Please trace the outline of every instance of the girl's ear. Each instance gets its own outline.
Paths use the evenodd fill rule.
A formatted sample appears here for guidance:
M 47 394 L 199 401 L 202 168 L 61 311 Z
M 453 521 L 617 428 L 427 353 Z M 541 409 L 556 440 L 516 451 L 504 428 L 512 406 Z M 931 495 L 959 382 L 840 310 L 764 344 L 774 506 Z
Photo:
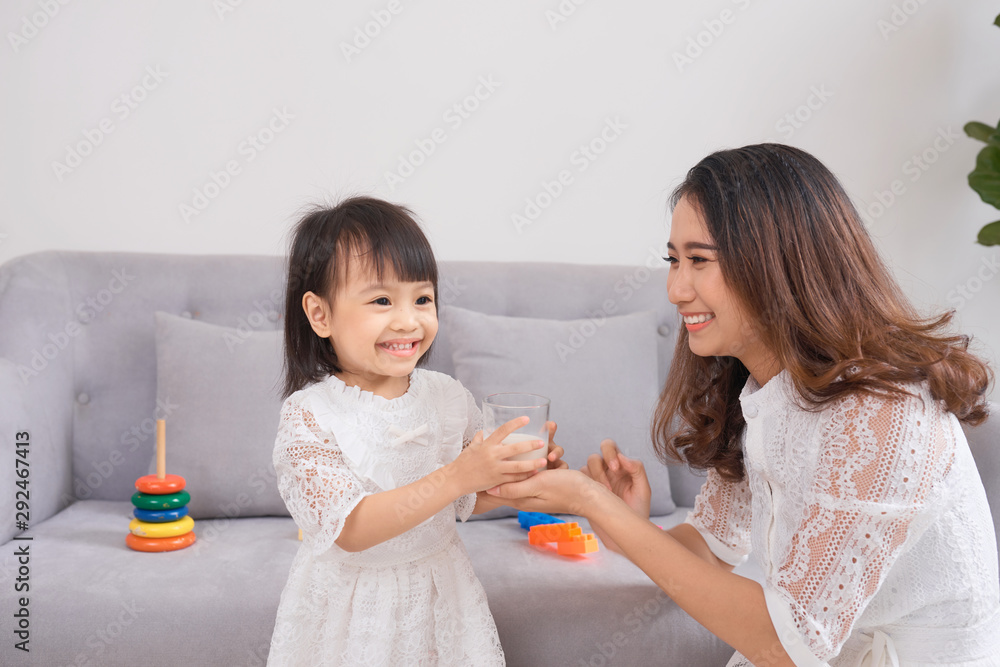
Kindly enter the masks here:
M 332 332 L 332 314 L 326 301 L 321 298 L 310 290 L 303 295 L 302 306 L 306 316 L 314 332 L 321 338 L 329 338 Z

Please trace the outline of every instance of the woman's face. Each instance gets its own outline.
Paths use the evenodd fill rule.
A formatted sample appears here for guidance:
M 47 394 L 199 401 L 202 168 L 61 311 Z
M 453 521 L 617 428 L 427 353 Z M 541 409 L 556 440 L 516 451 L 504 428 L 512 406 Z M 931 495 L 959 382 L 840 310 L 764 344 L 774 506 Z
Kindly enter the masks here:
M 668 260 L 670 264 L 668 279 L 668 296 L 670 301 L 677 306 L 689 335 L 689 345 L 692 352 L 699 356 L 730 356 L 739 358 L 758 381 L 763 384 L 775 374 L 767 360 L 773 358 L 763 346 L 737 300 L 724 280 L 719 263 L 714 241 L 709 235 L 702 214 L 686 198 L 682 198 L 674 209 L 668 247 Z

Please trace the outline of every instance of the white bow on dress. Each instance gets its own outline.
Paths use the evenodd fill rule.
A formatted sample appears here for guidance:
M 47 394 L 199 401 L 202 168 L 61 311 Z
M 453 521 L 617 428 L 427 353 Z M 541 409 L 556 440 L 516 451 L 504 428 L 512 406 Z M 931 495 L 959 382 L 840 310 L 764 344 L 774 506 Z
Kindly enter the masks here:
M 428 438 L 429 428 L 428 424 L 423 424 L 417 428 L 409 431 L 405 431 L 396 426 L 390 426 L 388 429 L 388 434 L 395 439 L 392 442 L 393 446 L 399 446 L 408 442 L 425 446 L 429 444 Z

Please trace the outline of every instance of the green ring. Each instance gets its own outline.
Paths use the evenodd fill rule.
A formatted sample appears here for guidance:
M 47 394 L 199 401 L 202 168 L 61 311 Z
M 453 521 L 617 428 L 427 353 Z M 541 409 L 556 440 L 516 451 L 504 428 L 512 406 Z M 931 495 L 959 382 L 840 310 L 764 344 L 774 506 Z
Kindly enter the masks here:
M 190 495 L 185 489 L 176 493 L 159 495 L 136 492 L 131 497 L 132 504 L 136 507 L 147 510 L 156 510 L 175 509 L 187 505 L 190 501 Z

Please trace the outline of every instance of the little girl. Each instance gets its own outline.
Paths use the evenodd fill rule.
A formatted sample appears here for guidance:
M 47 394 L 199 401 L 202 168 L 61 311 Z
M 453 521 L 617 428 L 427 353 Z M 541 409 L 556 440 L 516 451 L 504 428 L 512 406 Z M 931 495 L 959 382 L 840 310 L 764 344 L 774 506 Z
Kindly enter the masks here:
M 504 665 L 504 655 L 487 602 L 455 527 L 455 515 L 463 519 L 501 504 L 479 492 L 503 482 L 521 481 L 546 463 L 542 441 L 504 445 L 501 440 L 527 419 L 512 420 L 483 440 L 481 414 L 469 392 L 457 380 L 440 373 L 415 368 L 428 352 L 437 332 L 437 270 L 432 248 L 407 209 L 372 198 L 352 198 L 335 207 L 309 213 L 296 227 L 290 255 L 286 298 L 284 403 L 273 458 L 281 494 L 303 537 L 280 602 L 268 663 L 272 666 L 337 665 L 449 665 L 476 666 Z M 538 460 L 506 461 L 509 456 L 539 448 Z M 550 437 L 551 466 L 565 467 Z

